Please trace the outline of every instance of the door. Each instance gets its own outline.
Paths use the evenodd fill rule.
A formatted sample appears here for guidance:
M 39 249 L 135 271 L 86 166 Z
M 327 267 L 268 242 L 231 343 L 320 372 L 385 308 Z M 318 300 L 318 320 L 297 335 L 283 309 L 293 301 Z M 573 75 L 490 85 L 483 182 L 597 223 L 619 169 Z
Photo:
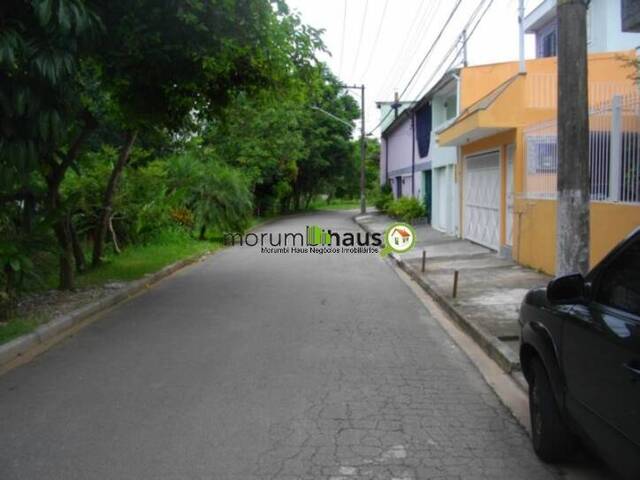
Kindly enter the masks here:
M 423 195 L 423 200 L 427 213 L 427 222 L 431 223 L 432 213 L 432 170 L 427 170 L 423 172 L 423 180 L 424 184 Z
M 466 157 L 465 162 L 464 185 L 464 237 L 498 251 L 499 245 L 500 211 L 500 156 L 498 151 Z
M 432 225 L 437 229 L 444 232 L 448 232 L 448 223 L 449 219 L 448 208 L 448 195 L 447 172 L 447 167 L 437 168 L 433 170 L 434 188 L 432 194 L 433 215 L 432 216 Z
M 597 271 L 593 280 L 591 301 L 585 305 L 575 305 L 564 323 L 562 356 L 567 384 L 567 406 L 571 414 L 593 439 L 604 456 L 614 459 L 624 469 L 640 477 L 640 236 L 613 259 Z
M 513 227 L 514 205 L 514 196 L 513 175 L 515 145 L 509 145 L 507 148 L 506 183 L 506 244 L 511 247 L 513 243 Z
M 440 185 L 439 190 L 439 207 L 438 205 L 440 220 L 442 231 L 447 232 L 449 229 L 449 211 L 450 207 L 449 194 L 448 169 L 446 167 L 440 169 L 439 181 Z
M 402 178 L 403 177 L 399 176 L 397 177 L 396 178 L 396 198 L 401 198 L 402 196 L 402 185 L 403 183 Z

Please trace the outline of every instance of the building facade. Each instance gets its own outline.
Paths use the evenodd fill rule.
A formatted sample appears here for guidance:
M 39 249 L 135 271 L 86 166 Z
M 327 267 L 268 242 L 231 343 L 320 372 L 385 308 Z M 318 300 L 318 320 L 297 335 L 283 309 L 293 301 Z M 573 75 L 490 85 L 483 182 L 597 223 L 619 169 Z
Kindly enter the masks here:
M 380 165 L 381 183 L 388 183 L 391 187 L 395 198 L 410 196 L 420 199 L 426 206 L 430 223 L 438 230 L 454 235 L 458 233 L 456 164 L 457 160 L 456 148 L 441 147 L 436 141 L 435 131 L 455 119 L 458 112 L 458 99 L 459 81 L 458 70 L 449 72 L 423 97 L 416 103 L 399 114 L 382 132 Z
M 587 12 L 587 47 L 589 53 L 600 53 L 629 50 L 640 46 L 640 33 L 634 33 L 623 27 L 622 21 L 623 3 L 619 0 L 590 0 Z M 556 12 L 557 0 L 544 0 L 526 16 L 523 22 L 526 33 L 534 34 L 536 39 L 536 58 L 557 56 L 557 25 Z
M 557 57 L 549 57 L 526 61 L 526 73 L 519 73 L 517 62 L 464 68 L 461 72 L 461 112 L 454 122 L 437 132 L 439 145 L 460 148 L 458 182 L 462 185 L 459 199 L 461 236 L 512 257 L 520 263 L 553 274 L 555 269 L 557 136 Z M 640 224 L 640 145 L 638 141 L 636 123 L 640 123 L 634 101 L 640 103 L 638 88 L 632 78 L 634 71 L 628 60 L 635 58 L 635 51 L 589 54 L 589 103 L 591 111 L 590 159 L 592 174 L 591 236 L 591 263 L 597 262 L 618 242 Z

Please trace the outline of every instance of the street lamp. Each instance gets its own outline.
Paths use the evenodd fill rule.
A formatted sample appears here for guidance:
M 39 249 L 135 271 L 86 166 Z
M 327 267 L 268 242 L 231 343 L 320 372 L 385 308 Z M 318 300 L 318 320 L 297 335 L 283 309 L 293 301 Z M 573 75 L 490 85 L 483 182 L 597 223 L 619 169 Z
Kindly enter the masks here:
M 344 124 L 350 127 L 351 128 L 353 127 L 352 123 L 345 120 L 321 108 L 316 106 L 311 106 L 311 109 L 321 112 L 335 120 Z
M 365 183 L 365 167 L 366 147 L 365 124 L 365 86 L 363 83 L 361 86 L 353 85 L 352 86 L 346 85 L 341 85 L 342 88 L 349 89 L 359 89 L 361 92 L 361 152 L 360 175 L 360 210 L 361 214 L 367 213 L 366 212 Z
M 366 153 L 365 118 L 365 88 L 364 84 L 360 86 L 354 85 L 355 86 L 339 85 L 343 88 L 348 89 L 357 89 L 361 90 L 361 151 L 360 174 L 360 210 L 361 214 L 366 213 L 366 207 L 365 188 L 366 184 L 365 179 L 365 159 Z M 316 106 L 311 106 L 311 108 L 327 115 L 335 120 L 352 127 L 351 123 L 334 115 L 331 113 Z

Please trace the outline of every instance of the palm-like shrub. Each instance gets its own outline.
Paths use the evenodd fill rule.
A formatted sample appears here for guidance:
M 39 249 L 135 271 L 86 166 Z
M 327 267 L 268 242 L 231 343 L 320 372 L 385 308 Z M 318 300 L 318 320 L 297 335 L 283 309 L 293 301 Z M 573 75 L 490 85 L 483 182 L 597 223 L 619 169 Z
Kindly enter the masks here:
M 423 203 L 417 199 L 412 197 L 403 197 L 395 200 L 390 203 L 387 209 L 387 213 L 392 216 L 406 222 L 411 222 L 426 215 L 426 209 Z

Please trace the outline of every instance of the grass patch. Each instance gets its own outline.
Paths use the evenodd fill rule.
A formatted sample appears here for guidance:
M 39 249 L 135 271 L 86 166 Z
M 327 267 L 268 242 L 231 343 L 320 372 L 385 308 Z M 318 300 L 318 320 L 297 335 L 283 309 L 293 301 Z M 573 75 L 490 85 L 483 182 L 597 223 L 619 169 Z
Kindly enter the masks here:
M 163 233 L 152 242 L 142 245 L 129 246 L 120 254 L 110 254 L 101 266 L 78 276 L 76 282 L 78 287 L 83 287 L 99 285 L 113 281 L 129 281 L 137 279 L 147 274 L 155 272 L 170 264 L 196 254 L 202 254 L 208 251 L 212 251 L 220 247 L 220 242 L 208 240 L 197 240 L 179 231 L 169 231 Z
M 325 200 L 321 199 L 317 199 L 312 201 L 309 207 L 309 210 L 347 210 L 359 208 L 360 204 L 360 199 L 332 199 L 329 203 Z
M 41 323 L 34 318 L 16 318 L 4 323 L 0 323 L 0 345 L 18 337 L 32 332 Z

